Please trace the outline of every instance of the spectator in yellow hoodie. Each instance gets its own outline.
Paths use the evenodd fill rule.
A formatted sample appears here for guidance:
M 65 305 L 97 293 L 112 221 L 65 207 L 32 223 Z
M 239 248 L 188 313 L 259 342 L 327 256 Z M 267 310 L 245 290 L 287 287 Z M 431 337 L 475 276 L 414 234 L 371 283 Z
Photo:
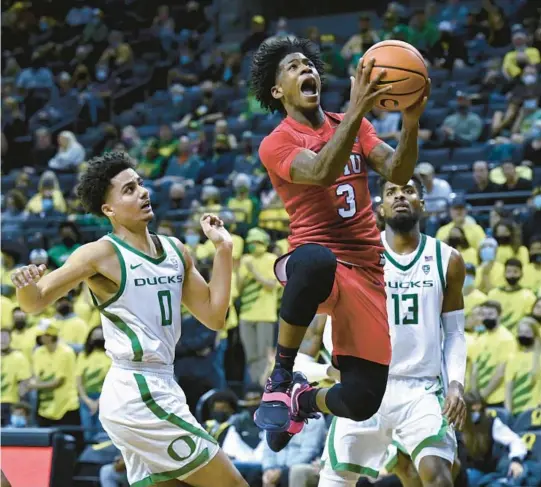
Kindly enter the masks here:
M 521 261 L 522 265 L 525 266 L 529 263 L 529 254 L 528 250 L 524 245 L 520 245 L 520 237 L 518 234 L 518 228 L 510 221 L 506 220 L 502 220 L 495 225 L 493 229 L 493 234 L 495 239 L 498 243 L 498 247 L 496 255 L 496 261 L 504 264 L 511 258 L 515 258 Z
M 486 238 L 481 243 L 479 249 L 479 255 L 481 263 L 477 269 L 475 287 L 484 293 L 487 294 L 491 289 L 505 285 L 504 270 L 504 265 L 496 260 L 498 245 L 497 241 L 493 238 Z
M 476 250 L 470 244 L 463 229 L 458 226 L 454 226 L 450 231 L 447 240 L 448 245 L 456 249 L 461 254 L 463 258 L 465 263 L 470 264 L 476 266 L 479 264 L 478 259 L 478 254 Z
M 45 171 L 41 177 L 38 186 L 38 193 L 33 196 L 28 203 L 26 209 L 29 213 L 36 214 L 49 214 L 53 212 L 66 213 L 67 207 L 65 200 L 59 186 L 58 180 L 54 172 L 50 171 Z
M 523 276 L 520 282 L 521 286 L 531 289 L 534 292 L 541 288 L 541 234 L 533 237 L 530 241 L 529 256 L 530 262 L 526 264 L 523 270 Z

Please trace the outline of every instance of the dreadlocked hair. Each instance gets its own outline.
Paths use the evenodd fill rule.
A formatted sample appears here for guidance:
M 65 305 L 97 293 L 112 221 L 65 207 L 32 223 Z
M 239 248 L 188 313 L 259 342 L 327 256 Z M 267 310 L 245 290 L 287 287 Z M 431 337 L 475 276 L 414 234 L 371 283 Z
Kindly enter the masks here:
M 290 36 L 275 39 L 271 39 L 262 43 L 253 57 L 251 69 L 251 79 L 250 84 L 252 92 L 263 108 L 271 112 L 278 111 L 284 115 L 285 110 L 281 102 L 273 97 L 271 93 L 272 88 L 276 83 L 276 77 L 278 73 L 279 63 L 289 54 L 300 52 L 308 58 L 314 65 L 322 81 L 324 78 L 324 64 L 320 56 L 320 52 L 317 46 L 308 39 L 300 38 Z
M 125 170 L 135 168 L 135 163 L 127 153 L 119 151 L 106 153 L 101 156 L 95 157 L 89 160 L 86 169 L 82 175 L 76 191 L 77 195 L 86 211 L 98 216 L 103 216 L 101 207 L 104 204 L 107 193 L 111 185 L 111 181 L 116 175 Z

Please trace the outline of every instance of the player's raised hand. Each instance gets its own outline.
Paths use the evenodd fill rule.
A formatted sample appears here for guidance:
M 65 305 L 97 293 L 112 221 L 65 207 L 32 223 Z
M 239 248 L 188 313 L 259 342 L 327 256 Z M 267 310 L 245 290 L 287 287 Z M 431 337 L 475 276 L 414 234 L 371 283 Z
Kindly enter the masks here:
M 412 123 L 417 124 L 419 120 L 425 109 L 431 90 L 431 82 L 430 77 L 427 81 L 424 93 L 415 104 L 402 111 L 403 123 L 407 124 Z
M 371 81 L 371 75 L 373 67 L 375 63 L 375 58 L 371 58 L 363 68 L 363 59 L 361 58 L 358 64 L 355 77 L 350 77 L 351 82 L 350 101 L 348 111 L 361 120 L 373 107 L 376 101 L 377 97 L 391 90 L 393 85 L 387 85 L 379 89 L 376 88 L 387 71 L 381 70 L 375 78 Z
M 209 240 L 216 246 L 224 243 L 227 244 L 232 244 L 232 238 L 228 231 L 225 228 L 223 222 L 220 218 L 213 214 L 204 214 L 200 220 L 200 224 L 203 231 Z
M 45 273 L 47 267 L 43 264 L 38 266 L 31 264 L 33 265 L 24 266 L 16 269 L 11 275 L 11 279 L 16 288 L 20 289 L 25 287 L 33 283 L 37 283 Z
M 449 424 L 453 424 L 457 430 L 461 430 L 465 421 L 467 410 L 463 395 L 464 395 L 463 386 L 459 383 L 454 381 L 449 384 L 449 387 L 445 401 L 443 411 L 443 415 L 447 417 Z

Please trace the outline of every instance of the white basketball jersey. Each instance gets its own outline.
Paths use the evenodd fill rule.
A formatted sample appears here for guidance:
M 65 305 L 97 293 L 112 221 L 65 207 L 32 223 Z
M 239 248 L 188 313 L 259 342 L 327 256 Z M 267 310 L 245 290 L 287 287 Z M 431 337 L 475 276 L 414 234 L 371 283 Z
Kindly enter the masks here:
M 452 248 L 436 239 L 422 234 L 418 248 L 412 254 L 400 255 L 392 251 L 386 241 L 385 232 L 382 232 L 382 241 L 385 248 L 386 263 L 384 269 L 387 298 L 387 308 L 392 344 L 392 359 L 389 371 L 390 375 L 413 377 L 440 377 L 442 370 L 442 347 L 441 312 L 445 289 L 447 269 Z
M 172 240 L 163 236 L 158 237 L 163 249 L 163 255 L 158 258 L 151 258 L 123 241 L 113 234 L 102 237 L 113 244 L 119 260 L 121 271 L 121 281 L 118 293 L 105 303 L 98 306 L 100 310 L 107 354 L 115 361 L 150 362 L 173 365 L 176 344 L 181 336 L 181 304 L 185 267 L 182 255 Z

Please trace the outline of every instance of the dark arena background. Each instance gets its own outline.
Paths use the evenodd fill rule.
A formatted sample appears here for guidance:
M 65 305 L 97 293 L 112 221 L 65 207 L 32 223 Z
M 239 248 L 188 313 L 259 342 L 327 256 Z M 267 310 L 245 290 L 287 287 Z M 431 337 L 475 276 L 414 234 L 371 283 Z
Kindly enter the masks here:
M 264 244 L 268 255 L 259 272 L 272 274 L 272 261 L 287 252 L 289 218 L 258 156 L 259 143 L 281 122 L 281 115 L 265 113 L 249 88 L 252 55 L 268 37 L 308 37 L 320 50 L 327 74 L 320 102 L 327 112 L 344 112 L 348 106 L 351 76 L 365 51 L 379 41 L 395 39 L 413 44 L 424 56 L 433 88 L 420 123 L 417 173 L 426 189 L 422 231 L 451 245 L 461 253 L 468 267 L 464 290 L 468 352 L 467 391 L 477 391 L 487 403 L 486 418 L 497 418 L 510 429 L 503 443 L 490 430 L 470 420 L 458 441 L 462 472 L 455 485 L 486 486 L 541 486 L 541 3 L 536 0 L 345 1 L 139 0 L 2 0 L 1 281 L 1 469 L 13 487 L 128 486 L 124 462 L 100 424 L 97 411 L 106 355 L 90 360 L 87 351 L 101 318 L 85 285 L 78 288 L 39 315 L 28 315 L 18 307 L 10 274 L 17 267 L 31 263 L 58 269 L 75 249 L 110 232 L 109 220 L 85 213 L 74 189 L 88 159 L 112 151 L 125 151 L 133 157 L 150 193 L 155 216 L 150 228 L 157 233 L 177 237 L 186 245 L 203 276 L 208 277 L 215 249 L 199 229 L 199 216 L 208 211 L 219 214 L 233 235 L 235 272 L 226 330 L 215 334 L 182 309 L 182 338 L 176 348 L 175 377 L 184 390 L 192 413 L 218 441 L 252 487 L 316 487 L 329 419 L 319 428 L 307 428 L 279 454 L 270 451 L 252 418 L 274 358 L 281 288 L 266 292 L 253 275 L 253 245 Z M 37 338 L 48 332 L 77 355 L 69 364 L 67 386 L 37 391 L 33 383 L 54 378 L 59 363 L 39 364 Z M 402 114 L 375 109 L 368 116 L 380 138 L 395 148 L 398 142 Z M 513 338 L 507 348 L 484 328 L 485 301 L 500 302 L 502 330 Z M 535 345 L 527 351 L 516 340 L 524 325 L 535 331 Z M 376 173 L 367 174 L 374 208 L 381 202 Z M 497 369 L 500 374 L 497 401 L 483 396 Z M 374 485 L 401 486 L 396 476 L 384 473 Z M 518 459 L 512 456 L 517 445 L 526 445 L 527 457 Z M 480 453 L 475 439 L 484 436 L 489 446 Z M 242 333 L 241 322 L 250 323 L 252 334 Z M 66 401 L 75 405 L 62 415 Z M 357 486 L 373 485 L 362 477 Z

